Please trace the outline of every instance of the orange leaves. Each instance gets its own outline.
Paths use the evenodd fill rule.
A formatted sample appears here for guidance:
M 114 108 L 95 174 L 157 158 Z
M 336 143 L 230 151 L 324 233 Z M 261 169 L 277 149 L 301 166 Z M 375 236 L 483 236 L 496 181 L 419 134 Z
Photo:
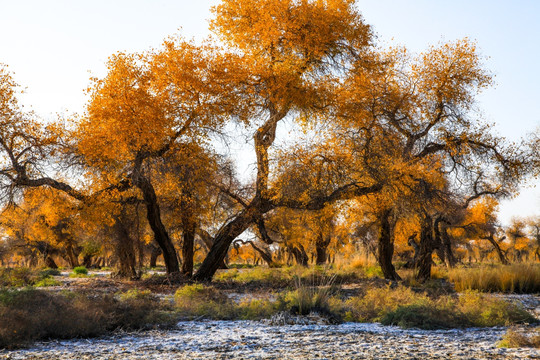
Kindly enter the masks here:
M 353 52 L 363 53 L 371 40 L 370 28 L 362 22 L 362 18 L 354 8 L 354 2 L 349 0 L 306 1 L 280 0 L 249 1 L 243 0 L 226 0 L 214 8 L 215 18 L 211 23 L 212 28 L 229 46 L 242 54 L 242 60 L 249 69 L 251 79 L 257 87 L 258 96 L 265 102 L 271 103 L 279 109 L 290 107 L 308 108 L 324 94 L 323 87 L 332 82 L 320 76 L 328 73 L 333 65 L 342 65 L 351 58 Z

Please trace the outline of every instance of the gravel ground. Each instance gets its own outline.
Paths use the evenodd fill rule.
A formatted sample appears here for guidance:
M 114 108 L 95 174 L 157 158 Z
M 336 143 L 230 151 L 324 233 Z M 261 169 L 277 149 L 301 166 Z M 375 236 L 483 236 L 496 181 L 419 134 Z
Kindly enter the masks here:
M 56 341 L 39 343 L 30 349 L 14 351 L 0 351 L 0 359 L 86 359 L 91 360 L 118 359 L 312 359 L 501 359 L 540 359 L 540 351 L 535 349 L 511 349 L 497 348 L 496 344 L 507 329 L 499 328 L 435 331 L 407 330 L 376 324 L 349 323 L 338 325 L 298 325 L 272 326 L 253 321 L 198 321 L 179 323 L 177 330 L 119 334 L 107 338 L 84 340 Z

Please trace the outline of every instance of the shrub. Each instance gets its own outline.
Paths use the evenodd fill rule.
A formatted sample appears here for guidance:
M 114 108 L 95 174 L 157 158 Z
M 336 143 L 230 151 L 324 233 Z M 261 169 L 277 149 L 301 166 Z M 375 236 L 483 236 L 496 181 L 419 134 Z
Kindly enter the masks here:
M 238 304 L 238 312 L 240 315 L 239 317 L 244 320 L 258 320 L 262 319 L 269 318 L 276 313 L 281 310 L 278 302 L 273 302 L 269 300 L 257 299 L 252 299 L 243 301 Z
M 73 272 L 74 274 L 83 275 L 87 275 L 88 273 L 88 271 L 86 267 L 82 266 L 78 266 L 78 267 L 73 268 Z
M 40 287 L 59 286 L 63 284 L 59 281 L 49 276 L 47 276 L 38 281 L 33 285 L 36 287 Z
M 381 322 L 384 325 L 397 325 L 403 328 L 416 328 L 432 330 L 435 329 L 442 329 L 468 326 L 467 320 L 463 314 L 455 311 L 451 308 L 439 307 L 434 307 L 430 304 L 411 304 L 413 305 L 400 306 L 395 310 L 387 313 L 382 317 Z
M 192 285 L 187 285 L 177 290 L 175 294 L 175 298 L 176 308 L 180 315 L 186 318 L 194 318 L 201 317 L 213 319 L 233 319 L 237 316 L 237 311 L 236 307 L 230 299 L 222 292 L 212 287 L 201 284 L 194 284 Z
M 469 291 L 464 293 L 459 297 L 459 301 L 457 305 L 458 310 L 465 314 L 471 325 L 483 327 L 498 326 L 507 326 L 512 324 L 527 323 L 533 323 L 537 320 L 524 309 L 521 305 L 481 293 Z
M 301 315 L 306 315 L 312 312 L 317 312 L 327 314 L 331 314 L 330 303 L 330 299 L 337 289 L 334 286 L 335 277 L 329 277 L 318 282 L 312 279 L 311 284 L 300 278 L 295 278 L 295 284 L 296 290 L 287 294 L 285 299 L 292 311 Z
M 351 321 L 368 322 L 380 321 L 385 314 L 396 310 L 399 306 L 416 303 L 427 302 L 428 300 L 427 295 L 416 293 L 408 287 L 401 286 L 393 289 L 389 286 L 384 288 L 378 288 L 368 289 L 364 296 L 353 297 L 347 300 L 345 306 L 348 312 L 346 318 Z
M 23 267 L 17 268 L 6 268 L 0 269 L 0 287 L 19 287 L 30 286 L 34 284 L 40 278 L 37 272 L 29 268 Z
M 536 327 L 535 329 L 526 331 L 513 328 L 508 329 L 502 340 L 498 344 L 499 347 L 507 347 L 512 348 L 523 347 L 527 347 L 540 348 L 540 328 Z
M 44 278 L 52 276 L 57 276 L 61 275 L 61 274 L 60 270 L 56 269 L 48 268 L 44 268 L 46 269 L 42 269 L 39 273 L 40 278 Z
M 454 296 L 442 295 L 435 298 L 427 296 L 426 293 L 417 293 L 409 288 L 400 286 L 395 288 L 388 287 L 377 289 L 369 289 L 364 296 L 349 298 L 341 310 L 346 320 L 351 321 L 371 322 L 380 321 L 384 324 L 391 324 L 406 327 L 416 327 L 426 329 L 448 328 L 478 326 L 478 327 L 503 326 L 514 324 L 536 322 L 535 318 L 520 306 L 488 295 L 471 292 L 466 293 L 458 297 Z
M 90 298 L 84 295 L 71 292 L 56 294 L 50 292 L 28 288 L 20 290 L 0 290 L 0 344 L 0 348 L 10 348 L 24 345 L 34 340 L 54 338 L 63 339 L 68 338 L 97 336 L 119 328 L 126 329 L 139 329 L 157 325 L 169 325 L 174 318 L 167 316 L 162 305 L 155 301 L 144 302 L 131 300 L 118 300 L 111 296 L 101 295 Z

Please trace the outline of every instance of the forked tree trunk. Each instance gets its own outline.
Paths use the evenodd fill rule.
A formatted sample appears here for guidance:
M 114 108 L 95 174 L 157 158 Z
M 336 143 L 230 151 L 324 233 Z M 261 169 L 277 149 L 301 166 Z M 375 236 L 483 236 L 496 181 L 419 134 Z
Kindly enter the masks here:
M 394 248 L 390 219 L 392 212 L 391 208 L 382 212 L 379 217 L 380 223 L 380 231 L 378 241 L 378 251 L 377 258 L 385 279 L 396 281 L 402 279 L 397 273 L 392 263 Z
M 433 224 L 432 219 L 429 215 L 425 214 L 423 220 L 421 228 L 418 262 L 417 263 L 417 270 L 416 279 L 421 282 L 425 282 L 426 280 L 430 279 L 431 275 L 432 259 L 432 254 L 434 249 L 433 230 Z
M 158 244 L 162 251 L 167 273 L 169 275 L 174 275 L 180 273 L 180 268 L 176 251 L 167 231 L 161 219 L 160 209 L 154 188 L 148 179 L 141 174 L 134 176 L 134 183 L 142 192 L 146 207 L 147 213 L 147 218 L 150 226 L 154 234 L 154 238 Z
M 214 243 L 198 271 L 194 274 L 193 279 L 196 281 L 210 281 L 219 267 L 223 262 L 232 242 L 246 230 L 253 222 L 256 217 L 256 206 L 249 206 L 223 227 L 220 230 L 215 237 Z

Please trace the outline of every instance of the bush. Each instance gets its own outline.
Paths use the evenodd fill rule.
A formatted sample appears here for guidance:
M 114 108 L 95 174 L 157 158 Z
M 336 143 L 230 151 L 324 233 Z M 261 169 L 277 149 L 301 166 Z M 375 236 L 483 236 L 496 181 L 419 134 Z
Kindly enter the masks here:
M 11 348 L 21 346 L 36 340 L 53 338 L 60 339 L 98 336 L 119 328 L 126 329 L 138 329 L 150 327 L 157 325 L 169 325 L 174 318 L 167 314 L 164 307 L 155 300 L 141 301 L 131 297 L 127 300 L 120 300 L 108 295 L 101 295 L 90 298 L 84 295 L 71 292 L 56 294 L 50 292 L 28 288 L 20 290 L 0 290 L 0 344 L 0 348 Z
M 88 271 L 86 267 L 82 266 L 78 266 L 78 267 L 73 268 L 73 272 L 74 274 L 83 275 L 88 275 Z
M 527 323 L 534 323 L 538 321 L 520 305 L 515 303 L 506 301 L 492 296 L 470 291 L 464 293 L 459 297 L 459 301 L 457 305 L 458 310 L 465 314 L 472 326 L 488 327 L 493 326 L 506 326 L 514 324 Z
M 59 286 L 63 284 L 59 281 L 49 276 L 44 278 L 43 278 L 35 283 L 34 286 L 36 287 L 40 287 Z
M 6 268 L 0 269 L 0 287 L 19 287 L 30 286 L 36 283 L 40 279 L 39 274 L 35 271 L 29 268 L 23 267 L 17 268 Z
M 232 301 L 222 292 L 212 287 L 201 284 L 185 285 L 176 291 L 175 296 L 176 308 L 180 315 L 185 318 L 196 318 L 201 317 L 213 319 L 234 319 L 237 315 L 237 310 Z
M 397 325 L 403 328 L 416 328 L 432 330 L 435 329 L 444 329 L 449 328 L 464 327 L 468 325 L 467 320 L 464 315 L 449 308 L 432 307 L 430 304 L 411 304 L 413 305 L 400 306 L 395 310 L 387 313 L 382 317 L 381 322 L 384 325 Z
M 364 296 L 349 298 L 341 310 L 346 320 L 350 321 L 371 322 L 380 321 L 384 324 L 398 325 L 406 328 L 415 327 L 426 329 L 465 327 L 473 326 L 478 327 L 503 326 L 515 324 L 536 322 L 535 318 L 520 306 L 488 295 L 472 292 L 466 293 L 458 297 L 454 296 L 443 295 L 436 297 L 430 297 L 425 293 L 417 293 L 409 288 L 400 286 L 395 288 L 388 287 L 377 289 L 369 289 Z
M 376 288 L 368 289 L 364 296 L 352 297 L 345 302 L 345 309 L 347 309 L 346 319 L 350 321 L 369 322 L 374 322 L 379 321 L 388 313 L 396 310 L 399 306 L 416 303 L 427 302 L 428 300 L 427 295 L 416 293 L 407 287 L 401 286 L 394 289 L 389 286 L 384 288 Z
M 61 275 L 61 274 L 60 270 L 56 269 L 48 268 L 44 268 L 46 269 L 42 269 L 39 273 L 39 275 L 41 278 L 45 278 L 53 276 L 57 276 Z
M 535 329 L 531 330 L 520 330 L 513 328 L 508 329 L 502 340 L 498 344 L 499 347 L 506 347 L 510 348 L 527 347 L 540 348 L 540 328 L 536 327 Z
M 297 313 L 301 315 L 306 315 L 312 312 L 318 312 L 324 314 L 331 314 L 330 301 L 332 295 L 336 293 L 337 289 L 334 286 L 335 277 L 329 277 L 317 283 L 316 280 L 312 280 L 311 284 L 300 278 L 295 278 L 295 284 L 296 290 L 287 294 L 285 300 L 293 313 Z

